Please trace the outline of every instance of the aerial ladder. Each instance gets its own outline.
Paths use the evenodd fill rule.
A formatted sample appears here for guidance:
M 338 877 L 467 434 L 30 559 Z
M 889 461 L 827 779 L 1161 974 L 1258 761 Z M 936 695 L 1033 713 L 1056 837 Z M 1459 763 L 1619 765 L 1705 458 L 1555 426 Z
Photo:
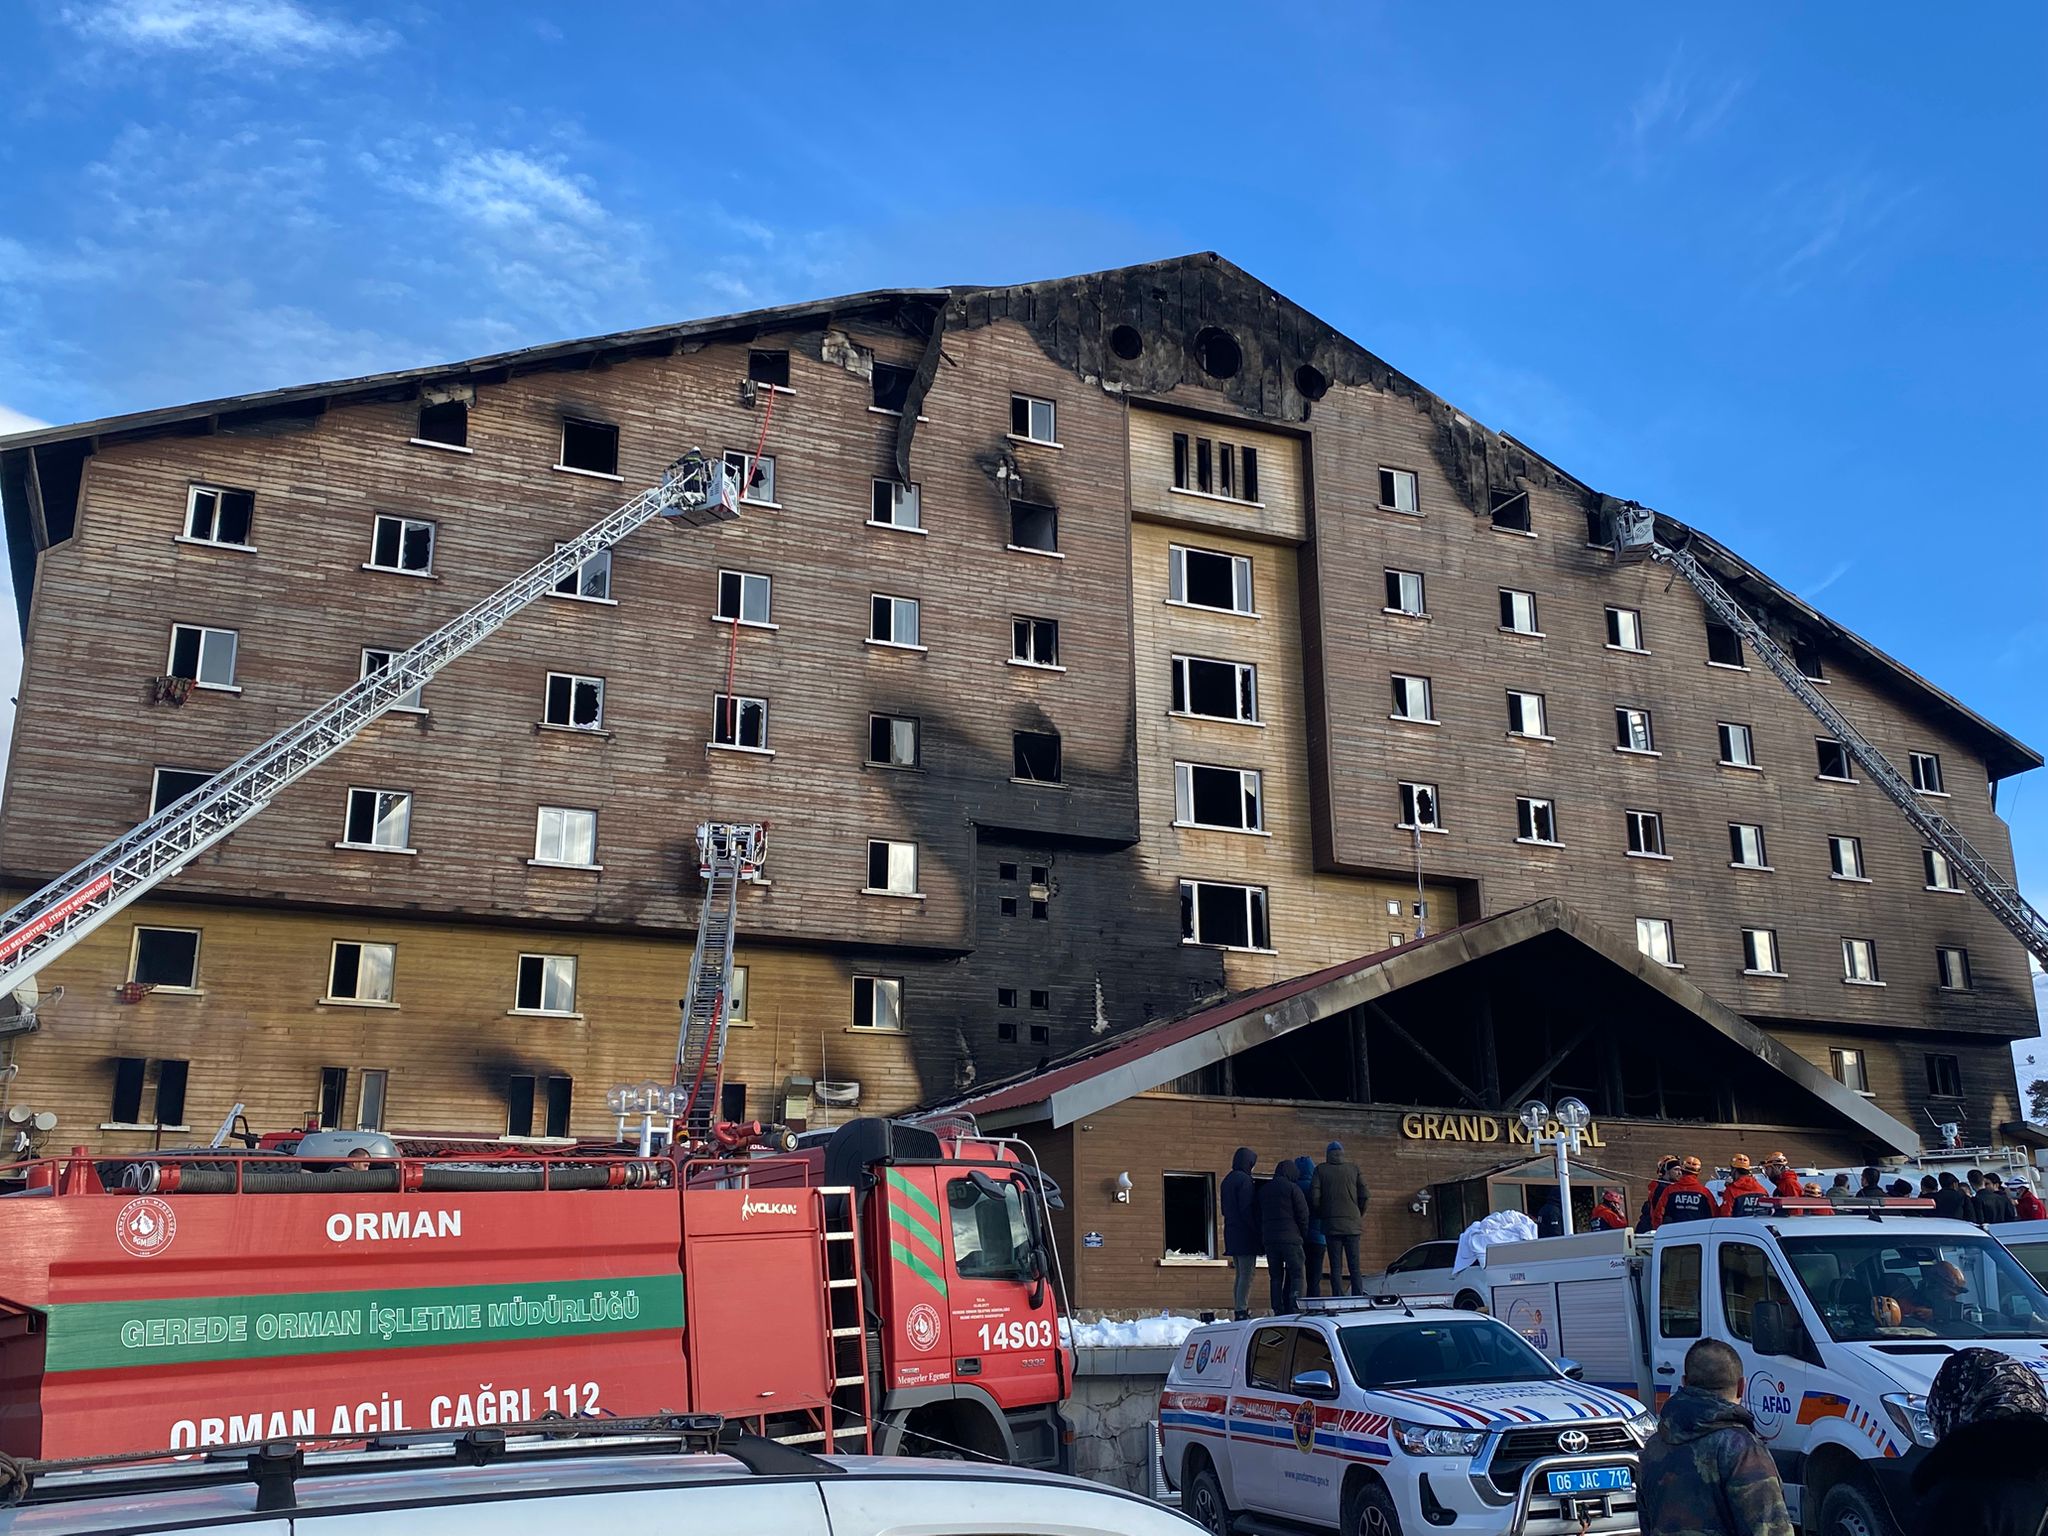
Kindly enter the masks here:
M 729 1017 L 739 886 L 760 879 L 767 829 L 761 824 L 703 823 L 697 830 L 700 875 L 704 882 L 704 895 L 682 1011 L 675 1067 L 673 1101 L 677 1137 L 698 1145 L 721 1141 L 731 1145 L 771 1132 L 768 1127 L 731 1125 L 721 1121 L 723 1065 Z
M 1942 853 L 1974 894 L 2038 961 L 2048 964 L 2048 919 L 2025 899 L 2014 884 L 1945 817 L 1928 808 L 1907 779 L 1832 705 L 1756 618 L 1731 595 L 1685 543 L 1674 547 L 1657 538 L 1656 512 L 1633 502 L 1624 504 L 1614 523 L 1616 559 L 1647 559 L 1668 565 L 1688 582 L 1717 621 L 1739 634 L 1783 685 L 1818 718 L 1872 782 L 1886 794 L 1929 846 Z
M 7 995 L 131 903 L 174 875 L 268 807 L 279 793 L 353 742 L 364 729 L 600 554 L 656 518 L 701 528 L 737 518 L 739 485 L 722 461 L 691 450 L 669 466 L 658 485 L 636 496 L 410 648 L 223 770 L 190 794 L 123 835 L 0 916 L 0 996 Z M 730 976 L 731 917 L 728 911 L 723 941 L 724 962 L 716 973 L 722 984 Z

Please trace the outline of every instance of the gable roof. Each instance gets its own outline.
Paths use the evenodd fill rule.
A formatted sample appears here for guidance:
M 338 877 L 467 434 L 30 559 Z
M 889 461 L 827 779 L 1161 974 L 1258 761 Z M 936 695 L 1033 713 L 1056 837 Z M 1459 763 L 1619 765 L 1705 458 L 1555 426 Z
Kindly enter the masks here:
M 936 1103 L 933 1113 L 967 1111 L 980 1120 L 1062 1126 L 1221 1060 L 1472 961 L 1499 954 L 1547 933 L 1561 932 L 1695 1016 L 1702 1025 L 1753 1055 L 1863 1135 L 1905 1155 L 1921 1150 L 1918 1134 L 1672 970 L 1627 947 L 1555 898 L 1547 898 L 1401 946 L 1350 960 L 1140 1027 L 1032 1072 Z

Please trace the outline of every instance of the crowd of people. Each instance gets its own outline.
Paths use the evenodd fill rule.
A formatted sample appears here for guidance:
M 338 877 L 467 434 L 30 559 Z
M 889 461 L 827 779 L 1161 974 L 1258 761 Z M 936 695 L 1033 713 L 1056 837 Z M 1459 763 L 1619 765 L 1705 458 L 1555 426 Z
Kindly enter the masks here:
M 2048 1219 L 2048 1209 L 2027 1181 L 2016 1179 L 2008 1186 L 1993 1172 L 1972 1168 L 1962 1180 L 1952 1172 L 1922 1176 L 1917 1187 L 1903 1177 L 1886 1183 L 1877 1167 L 1863 1168 L 1859 1185 L 1852 1187 L 1847 1173 L 1836 1174 L 1825 1192 L 1817 1181 L 1802 1181 L 1784 1152 L 1773 1153 L 1766 1161 L 1760 1178 L 1745 1153 L 1732 1156 L 1728 1176 L 1717 1193 L 1704 1182 L 1700 1158 L 1665 1156 L 1659 1163 L 1634 1225 L 1637 1232 L 1650 1232 L 1666 1224 L 1715 1217 L 1765 1214 L 1767 1200 L 1792 1198 L 1825 1199 L 1835 1207 L 1885 1199 L 1924 1199 L 1932 1202 L 1935 1216 L 1966 1220 L 1984 1226 L 2013 1221 Z M 1619 1229 L 1627 1225 L 1621 1190 L 1607 1189 L 1592 1216 L 1594 1229 Z
M 1256 1176 L 1257 1152 L 1249 1147 L 1238 1147 L 1220 1189 L 1224 1253 L 1234 1267 L 1233 1304 L 1235 1318 L 1247 1318 L 1252 1283 L 1259 1257 L 1267 1260 L 1271 1309 L 1276 1315 L 1297 1310 L 1301 1298 L 1321 1296 L 1324 1263 L 1327 1258 L 1329 1295 L 1363 1295 L 1359 1246 L 1370 1193 L 1360 1168 L 1347 1161 L 1341 1141 L 1329 1141 L 1320 1165 L 1307 1157 L 1280 1160 L 1268 1177 Z

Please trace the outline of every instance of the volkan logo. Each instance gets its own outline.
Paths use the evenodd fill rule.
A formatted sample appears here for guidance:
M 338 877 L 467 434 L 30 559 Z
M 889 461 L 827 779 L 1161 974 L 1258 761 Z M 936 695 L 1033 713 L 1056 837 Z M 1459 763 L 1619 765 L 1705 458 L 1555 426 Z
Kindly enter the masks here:
M 795 1203 L 760 1201 L 747 1198 L 743 1200 L 740 1210 L 741 1220 L 745 1221 L 756 1215 L 786 1215 L 793 1216 L 798 1214 L 798 1208 Z
M 920 1303 L 911 1309 L 907 1315 L 905 1324 L 907 1337 L 914 1350 L 920 1353 L 929 1352 L 937 1342 L 940 1334 L 940 1318 L 936 1309 L 928 1303 Z
M 129 1201 L 117 1216 L 116 1231 L 117 1242 L 130 1255 L 139 1258 L 151 1258 L 165 1251 L 175 1238 L 177 1225 L 175 1212 L 161 1199 L 145 1196 Z

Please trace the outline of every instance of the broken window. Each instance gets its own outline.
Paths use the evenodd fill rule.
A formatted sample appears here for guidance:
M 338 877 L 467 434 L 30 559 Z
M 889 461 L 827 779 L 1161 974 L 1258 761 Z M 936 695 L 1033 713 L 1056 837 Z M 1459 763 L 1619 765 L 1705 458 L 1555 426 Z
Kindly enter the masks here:
M 1943 946 L 1936 950 L 1939 985 L 1943 990 L 1964 991 L 1971 990 L 1972 984 L 1967 950 L 1961 947 Z M 1951 1095 L 1958 1090 L 1952 1088 L 1947 1090 Z M 1954 1058 L 1950 1056 L 1949 1061 L 1953 1064 Z
M 515 1000 L 516 1011 L 567 1015 L 575 1013 L 575 992 L 577 961 L 574 956 L 551 954 L 521 954 L 518 959 Z
M 1032 1009 L 1040 1011 L 1049 1011 L 1051 1007 L 1051 995 L 1049 989 L 1032 989 L 1029 994 L 1029 1005 Z
M 1055 506 L 1019 501 L 1012 501 L 1010 508 L 1010 527 L 1009 544 L 1011 548 L 1049 553 L 1058 552 L 1058 513 Z
M 1409 470 L 1382 467 L 1378 469 L 1379 503 L 1380 508 L 1411 514 L 1419 511 L 1418 482 L 1416 473 Z
M 1955 891 L 1963 888 L 1956 881 L 1952 864 L 1945 852 L 1926 846 L 1923 850 L 1923 864 L 1926 889 L 1933 891 Z
M 146 1058 L 117 1057 L 113 1059 L 114 1077 L 110 1122 L 119 1126 L 147 1125 L 169 1129 L 182 1128 L 189 1066 L 186 1060 L 157 1060 L 157 1089 L 149 1120 L 145 1120 L 143 1103 L 150 1060 Z
M 1717 726 L 1720 764 L 1732 766 L 1756 767 L 1752 730 L 1747 724 L 1719 722 Z
M 1847 748 L 1843 743 L 1829 738 L 1816 738 L 1817 777 L 1826 780 L 1852 782 L 1851 761 Z
M 767 626 L 771 623 L 772 600 L 772 579 L 766 574 L 721 569 L 718 576 L 716 619 L 753 626 Z
M 728 473 L 741 488 L 741 501 L 757 505 L 776 506 L 775 457 L 770 455 L 756 456 L 742 451 L 728 450 L 723 455 L 723 462 Z
M 1660 814 L 1654 811 L 1626 810 L 1627 850 L 1632 855 L 1655 857 L 1667 857 Z
M 597 474 L 617 476 L 619 430 L 616 425 L 584 419 L 564 418 L 562 425 L 561 456 L 557 467 Z
M 595 601 L 608 601 L 610 597 L 609 587 L 613 551 L 605 549 L 592 554 L 558 580 L 551 590 L 556 595 Z M 560 553 L 565 546 L 557 543 L 555 552 Z
M 1018 877 L 1018 867 L 1015 863 L 1007 862 L 1000 862 L 998 866 L 998 879 L 1006 881 L 1015 881 Z
M 1506 631 L 1525 634 L 1539 634 L 1535 594 L 1512 589 L 1501 589 L 1499 593 L 1500 627 Z
M 546 681 L 544 721 L 547 725 L 595 730 L 602 728 L 604 681 L 598 678 L 549 673 Z
M 1256 670 L 1253 665 L 1201 658 L 1178 656 L 1172 658 L 1172 706 L 1173 712 L 1248 723 L 1257 723 Z
M 1860 1094 L 1868 1095 L 1867 1078 L 1863 1053 L 1860 1049 L 1844 1048 L 1829 1048 L 1831 1074 L 1845 1087 Z
M 1032 441 L 1056 444 L 1056 407 L 1054 401 L 1014 394 L 1011 403 L 1011 431 L 1013 436 Z
M 1619 707 L 1615 710 L 1617 750 L 1642 753 L 1652 753 L 1654 749 L 1651 713 L 1645 709 L 1630 707 Z
M 1945 793 L 1939 756 L 1932 753 L 1912 752 L 1909 759 L 1912 785 L 1915 790 L 1925 794 L 1941 795 Z
M 331 950 L 330 981 L 326 1001 L 388 1003 L 394 999 L 395 946 L 388 943 L 336 941 Z
M 368 566 L 374 569 L 426 574 L 431 571 L 436 526 L 431 522 L 390 515 L 379 515 L 374 520 L 372 553 Z
M 1000 915 L 1007 917 L 1016 917 L 1018 910 L 1018 903 L 1016 897 L 1002 897 L 999 902 Z
M 1013 618 L 1013 660 L 1022 665 L 1052 668 L 1058 666 L 1058 620 L 1020 616 Z
M 921 649 L 918 599 L 876 594 L 871 597 L 871 623 L 870 640 L 878 644 Z
M 206 485 L 194 485 L 188 488 L 188 511 L 184 534 L 188 540 L 238 547 L 248 547 L 253 517 L 253 492 Z
M 128 980 L 167 990 L 190 991 L 196 988 L 200 930 L 190 929 L 136 926 L 133 935 Z
M 1554 803 L 1548 799 L 1521 797 L 1518 801 L 1518 839 L 1525 842 L 1554 843 L 1559 842 Z
M 768 705 L 764 698 L 725 695 L 721 693 L 714 696 L 713 741 L 716 745 L 762 751 L 767 751 L 767 729 Z
M 155 815 L 173 806 L 208 783 L 213 775 L 203 771 L 158 767 L 153 770 L 150 806 L 150 815 Z
M 1743 928 L 1744 972 L 1759 975 L 1779 975 L 1777 934 L 1775 930 L 1760 928 Z
M 408 850 L 411 797 L 410 793 L 372 788 L 351 788 L 348 792 L 343 843 L 348 847 Z
M 1734 629 L 1710 619 L 1706 626 L 1709 663 L 1718 666 L 1745 667 L 1741 637 Z
M 1428 677 L 1396 674 L 1391 677 L 1392 691 L 1392 719 L 1433 723 L 1431 682 Z
M 550 1138 L 565 1138 L 569 1132 L 573 1079 L 564 1075 L 550 1075 L 544 1078 L 529 1074 L 514 1074 L 507 1081 L 507 1136 L 535 1137 L 536 1111 L 540 1114 L 541 1135 Z
M 868 763 L 875 765 L 906 768 L 918 767 L 920 743 L 920 722 L 917 718 L 870 714 L 869 719 Z
M 1185 433 L 1174 433 L 1173 442 L 1174 485 L 1175 489 L 1250 503 L 1258 501 L 1258 461 L 1256 448 Z
M 1873 941 L 1859 938 L 1845 938 L 1843 942 L 1844 980 L 1857 983 L 1874 984 L 1879 982 Z
M 366 647 L 362 649 L 359 679 L 388 671 L 398 653 L 385 648 Z M 426 713 L 421 698 L 421 687 L 416 687 L 403 694 L 391 707 L 394 711 Z
M 593 810 L 546 806 L 540 806 L 537 811 L 534 857 L 535 862 L 587 868 L 594 866 L 597 813 Z
M 1182 762 L 1175 763 L 1176 823 L 1181 825 L 1254 832 L 1263 831 L 1262 784 L 1260 771 Z
M 1640 952 L 1655 961 L 1668 966 L 1676 966 L 1674 941 L 1671 921 L 1663 919 L 1638 917 L 1636 921 L 1637 943 Z
M 1811 639 L 1803 637 L 1794 637 L 1790 650 L 1798 671 L 1805 677 L 1814 681 L 1826 681 L 1819 649 Z
M 900 414 L 906 407 L 915 371 L 911 368 L 877 361 L 873 366 L 872 379 L 872 406 L 879 410 Z
M 1270 939 L 1267 927 L 1267 891 L 1262 887 L 1189 880 L 1180 881 L 1182 936 L 1183 943 L 1235 949 L 1270 949 Z
M 1842 880 L 1862 881 L 1867 879 L 1861 848 L 1860 837 L 1831 835 L 1829 839 L 1831 872 L 1834 877 Z
M 1035 783 L 1057 784 L 1062 782 L 1061 739 L 1057 733 L 1022 731 L 1013 734 L 1013 757 L 1014 777 Z
M 1243 614 L 1253 613 L 1252 561 L 1247 557 L 1175 545 L 1169 548 L 1169 601 L 1193 606 Z
M 772 350 L 750 349 L 748 356 L 748 378 L 756 384 L 786 390 L 790 384 L 790 353 L 786 350 Z
M 1492 524 L 1495 528 L 1527 533 L 1532 531 L 1530 497 L 1526 490 L 1509 491 L 1493 490 L 1490 494 L 1490 512 Z
M 899 895 L 918 895 L 917 871 L 918 850 L 915 842 L 880 840 L 870 840 L 867 845 L 867 877 L 866 892 Z
M 908 530 L 921 530 L 920 490 L 916 484 L 903 484 L 877 477 L 872 483 L 870 524 Z
M 997 988 L 997 1006 L 1004 1008 L 1014 1008 L 1018 1006 L 1018 990 L 1014 988 Z
M 1729 824 L 1731 863 L 1734 867 L 1763 869 L 1768 868 L 1763 829 L 1758 824 Z
M 856 975 L 853 979 L 853 1001 L 851 1025 L 856 1028 L 894 1031 L 902 1028 L 902 982 L 900 978 Z
M 1518 690 L 1507 690 L 1509 734 L 1537 737 L 1547 737 L 1545 698 L 1542 694 Z
M 1632 651 L 1643 651 L 1641 616 L 1639 610 L 1611 607 L 1606 608 L 1607 643 L 1610 648 Z
M 423 403 L 418 412 L 416 440 L 451 447 L 466 447 L 469 404 L 461 399 Z
M 1615 541 L 1615 527 L 1613 518 L 1607 512 L 1597 509 L 1590 509 L 1585 512 L 1586 524 L 1586 539 L 1589 544 L 1609 548 Z
M 1214 1258 L 1216 1245 L 1215 1198 L 1214 1175 L 1209 1173 L 1169 1173 L 1163 1174 L 1163 1196 L 1161 1204 L 1164 1255 L 1173 1258 Z
M 1403 781 L 1398 786 L 1400 815 L 1399 826 L 1404 829 L 1442 830 L 1440 818 L 1440 799 L 1435 785 Z
M 200 688 L 234 689 L 234 673 L 238 643 L 237 631 L 187 625 L 173 625 L 166 671 L 170 677 L 192 680 Z
M 1047 900 L 1041 899 L 1033 899 L 1031 905 L 1031 916 L 1033 920 L 1049 920 L 1049 904 Z
M 1424 580 L 1423 574 L 1419 572 L 1389 569 L 1385 573 L 1386 612 L 1416 616 L 1426 615 Z
M 1928 1089 L 1930 1095 L 1947 1098 L 1961 1098 L 1963 1093 L 1958 1056 L 1931 1052 L 1926 1058 Z M 1966 961 L 1963 988 L 1968 988 Z M 1959 956 L 1963 951 L 1953 951 Z

